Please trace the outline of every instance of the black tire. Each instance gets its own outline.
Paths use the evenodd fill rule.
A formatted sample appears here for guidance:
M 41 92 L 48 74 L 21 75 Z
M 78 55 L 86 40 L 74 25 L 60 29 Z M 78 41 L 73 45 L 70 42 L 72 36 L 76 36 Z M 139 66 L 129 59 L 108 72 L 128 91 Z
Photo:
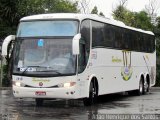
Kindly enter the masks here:
M 139 89 L 130 91 L 128 91 L 128 94 L 132 96 L 138 96 L 143 95 L 145 91 L 144 88 L 144 83 L 142 78 L 139 83 Z
M 84 98 L 83 101 L 85 106 L 89 106 L 97 103 L 98 93 L 98 89 L 96 84 L 95 81 L 92 81 L 90 84 L 89 94 L 89 98 Z
M 150 90 L 150 85 L 151 84 L 147 83 L 148 84 L 147 91 L 149 94 Z
M 147 91 L 149 94 L 150 90 L 150 83 L 148 79 L 147 83 L 148 87 L 147 85 Z
M 139 83 L 139 89 L 135 91 L 136 95 L 138 95 L 139 96 L 144 94 L 145 93 L 144 86 L 144 82 L 142 78 L 141 79 Z
M 36 106 L 41 107 L 39 106 L 43 106 L 43 101 L 45 100 L 38 98 L 35 99 L 36 105 Z
M 146 94 L 150 92 L 150 85 L 147 81 L 144 86 L 144 93 L 142 94 Z

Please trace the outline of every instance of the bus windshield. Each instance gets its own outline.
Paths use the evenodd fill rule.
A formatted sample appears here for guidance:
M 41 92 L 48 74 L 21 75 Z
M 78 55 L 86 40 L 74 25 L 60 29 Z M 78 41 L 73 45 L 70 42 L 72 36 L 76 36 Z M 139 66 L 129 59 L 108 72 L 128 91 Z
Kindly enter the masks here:
M 13 74 L 27 75 L 38 76 L 47 76 L 70 75 L 75 74 L 76 67 L 76 58 L 72 53 L 72 40 L 74 36 L 74 35 L 78 33 L 78 21 L 70 20 L 61 20 L 62 21 L 58 20 L 54 21 L 37 21 L 21 22 L 19 26 L 16 38 L 15 46 L 14 51 L 14 57 Z
M 45 76 L 54 75 L 52 76 L 62 75 L 75 74 L 76 57 L 73 55 L 72 54 L 72 39 L 26 39 L 22 39 L 18 38 L 16 42 L 16 46 L 14 50 L 14 60 L 13 73 L 15 74 L 34 75 L 44 75 L 42 76 L 47 75 Z
M 53 20 L 55 21 L 51 20 L 53 21 L 30 21 L 26 22 L 28 21 L 22 22 L 20 23 L 19 28 L 17 33 L 17 37 L 35 37 L 44 36 L 48 37 L 57 36 L 73 36 L 77 33 L 78 29 L 78 21 L 68 20 Z

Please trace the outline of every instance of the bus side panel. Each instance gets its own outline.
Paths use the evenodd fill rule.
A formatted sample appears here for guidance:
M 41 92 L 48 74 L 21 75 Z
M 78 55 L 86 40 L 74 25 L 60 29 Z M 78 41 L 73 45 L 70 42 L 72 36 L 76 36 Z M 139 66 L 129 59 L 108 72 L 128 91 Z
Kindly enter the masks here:
M 151 68 L 153 68 L 155 67 L 155 63 L 153 59 L 155 54 L 149 54 L 137 52 L 133 52 L 120 50 L 116 50 L 101 48 L 95 48 L 97 49 L 93 49 L 91 53 L 91 57 L 89 61 L 89 65 L 87 69 L 84 71 L 87 71 L 87 75 L 90 75 L 95 74 L 96 78 L 98 79 L 99 89 L 99 95 L 111 93 L 113 93 L 138 89 L 139 85 L 139 82 L 141 74 L 143 75 L 148 72 L 151 73 Z M 152 82 L 152 86 L 154 83 L 155 82 Z M 152 81 L 155 81 L 155 77 L 154 80 Z M 88 82 L 87 85 L 89 85 Z

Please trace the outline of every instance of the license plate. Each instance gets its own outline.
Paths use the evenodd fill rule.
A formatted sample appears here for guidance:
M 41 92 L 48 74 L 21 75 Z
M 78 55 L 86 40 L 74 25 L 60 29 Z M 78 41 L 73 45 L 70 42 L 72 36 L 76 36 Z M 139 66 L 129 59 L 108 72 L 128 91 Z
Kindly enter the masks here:
M 46 92 L 44 91 L 37 91 L 36 90 L 35 95 L 40 96 L 45 96 L 46 94 Z

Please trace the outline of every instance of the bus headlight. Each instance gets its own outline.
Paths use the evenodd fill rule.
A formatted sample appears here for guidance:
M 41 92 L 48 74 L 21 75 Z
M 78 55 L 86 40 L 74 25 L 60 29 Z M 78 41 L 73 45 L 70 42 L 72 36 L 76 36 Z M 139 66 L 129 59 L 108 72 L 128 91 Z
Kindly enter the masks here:
M 64 87 L 71 87 L 75 85 L 77 83 L 75 82 L 70 82 L 68 83 L 64 83 Z
M 19 87 L 24 87 L 26 85 L 18 81 L 13 81 L 13 85 Z
M 74 86 L 76 83 L 77 82 L 69 82 L 67 83 L 62 83 L 57 86 L 60 87 L 65 87 L 66 88 Z

